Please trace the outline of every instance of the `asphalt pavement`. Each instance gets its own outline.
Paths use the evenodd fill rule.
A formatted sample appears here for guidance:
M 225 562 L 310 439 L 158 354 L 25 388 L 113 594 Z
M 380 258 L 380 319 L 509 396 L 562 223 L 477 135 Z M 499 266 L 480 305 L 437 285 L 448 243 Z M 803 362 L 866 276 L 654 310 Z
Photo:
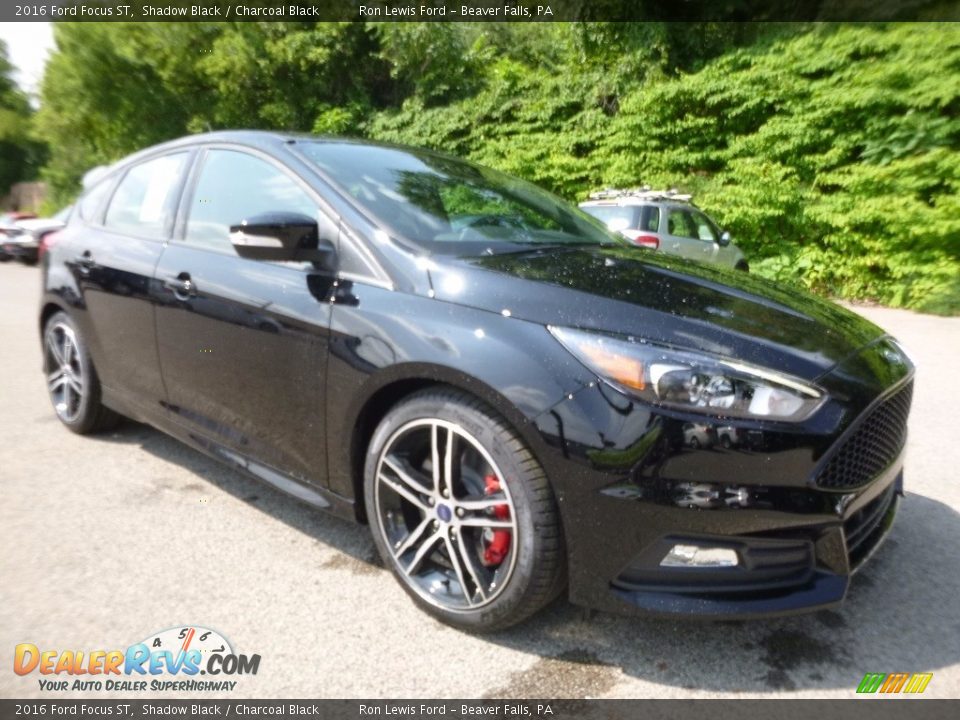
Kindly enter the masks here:
M 13 671 L 14 646 L 22 642 L 57 651 L 122 649 L 165 629 L 191 625 L 219 630 L 237 652 L 262 656 L 257 674 L 240 676 L 230 697 L 370 698 L 587 697 L 851 697 L 865 672 L 933 672 L 925 697 L 960 697 L 960 465 L 959 318 L 941 318 L 882 308 L 856 309 L 901 339 L 919 367 L 910 426 L 905 498 L 895 527 L 885 546 L 856 577 L 846 603 L 838 610 L 780 620 L 740 622 L 665 621 L 587 614 L 561 600 L 526 624 L 492 636 L 473 636 L 445 627 L 418 611 L 378 561 L 367 528 L 331 518 L 227 468 L 148 427 L 130 423 L 103 437 L 78 437 L 60 426 L 49 404 L 41 372 L 37 320 L 39 270 L 8 262 L 0 266 L 0 697 L 111 697 L 112 693 L 41 691 L 37 672 L 21 677 Z

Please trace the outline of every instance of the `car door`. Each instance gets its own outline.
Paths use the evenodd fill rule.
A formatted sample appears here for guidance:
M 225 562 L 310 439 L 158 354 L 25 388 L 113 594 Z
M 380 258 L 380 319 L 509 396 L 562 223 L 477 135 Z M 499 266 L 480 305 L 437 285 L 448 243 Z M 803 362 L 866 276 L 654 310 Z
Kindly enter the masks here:
M 335 242 L 339 226 L 303 182 L 277 161 L 248 149 L 210 147 L 197 161 L 178 221 L 178 231 L 162 256 L 155 276 L 164 289 L 164 301 L 157 306 L 157 343 L 171 418 L 214 452 L 285 488 L 284 477 L 323 486 L 326 480 L 324 393 L 333 274 L 307 263 L 259 261 L 238 257 L 229 239 L 229 227 L 265 212 L 295 212 L 317 217 L 321 237 Z
M 666 247 L 660 247 L 670 254 L 691 259 L 701 259 L 702 249 L 702 243 L 699 239 L 696 227 L 693 222 L 688 209 L 681 207 L 668 207 L 666 209 Z
M 700 245 L 696 258 L 706 262 L 715 262 L 720 249 L 719 242 L 719 233 L 714 225 L 704 213 L 696 210 L 690 210 L 689 215 L 696 232 Z
M 152 279 L 165 242 L 172 230 L 177 201 L 190 159 L 190 151 L 180 151 L 145 160 L 128 168 L 119 179 L 109 179 L 89 193 L 83 225 L 71 238 L 69 252 L 86 312 L 83 318 L 91 352 L 106 395 L 112 396 L 133 414 L 150 415 L 157 413 L 165 396 L 154 334 L 154 291 Z

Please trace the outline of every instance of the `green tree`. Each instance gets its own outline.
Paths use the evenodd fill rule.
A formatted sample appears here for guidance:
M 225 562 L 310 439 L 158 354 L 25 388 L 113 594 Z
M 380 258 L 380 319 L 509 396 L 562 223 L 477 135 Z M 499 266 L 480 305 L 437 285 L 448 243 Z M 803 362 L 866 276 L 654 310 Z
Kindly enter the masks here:
M 481 59 L 469 44 L 466 28 L 457 23 L 396 23 L 384 22 L 376 25 L 381 45 L 380 56 L 389 63 L 391 77 L 398 83 L 397 92 L 403 97 L 414 96 L 427 105 L 434 105 L 470 95 L 478 89 L 481 79 Z
M 960 28 L 950 24 L 836 25 L 592 22 L 588 12 L 583 23 L 226 23 L 56 24 L 57 49 L 50 60 L 34 125 L 52 151 L 44 172 L 58 198 L 68 199 L 85 170 L 165 139 L 217 128 L 261 128 L 367 136 L 446 150 L 527 178 L 575 200 L 598 186 L 666 185 L 693 191 L 701 205 L 728 227 L 748 253 L 755 273 L 832 295 L 941 312 L 960 312 Z M 734 0 L 725 6 L 733 18 L 753 1 Z M 22 137 L 24 124 L 14 112 L 10 137 Z M 598 0 L 583 7 L 590 11 L 627 0 Z M 706 17 L 691 5 L 691 21 Z
M 183 98 L 162 81 L 163 55 L 157 52 L 147 53 L 148 48 L 157 47 L 150 37 L 164 24 L 110 23 L 56 23 L 54 27 L 55 50 L 48 61 L 41 88 L 41 106 L 36 119 L 37 133 L 52 149 L 51 157 L 43 173 L 55 202 L 67 202 L 75 193 L 83 173 L 94 166 L 113 161 L 144 147 L 184 133 L 190 110 Z M 167 53 L 176 53 L 175 48 L 166 48 Z
M 31 118 L 32 112 L 27 97 L 18 87 L 12 78 L 13 68 L 8 59 L 6 45 L 0 40 L 0 196 L 4 196 L 15 182 L 35 179 L 39 164 L 43 159 L 43 148 L 31 138 Z

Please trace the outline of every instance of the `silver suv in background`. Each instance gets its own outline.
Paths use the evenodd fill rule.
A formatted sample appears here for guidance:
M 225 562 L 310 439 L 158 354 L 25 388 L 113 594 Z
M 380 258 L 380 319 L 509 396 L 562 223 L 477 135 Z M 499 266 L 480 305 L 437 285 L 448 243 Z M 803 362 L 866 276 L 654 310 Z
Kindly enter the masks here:
M 635 244 L 685 258 L 717 264 L 746 271 L 749 267 L 742 251 L 732 243 L 729 233 L 721 230 L 714 221 L 691 202 L 691 195 L 678 194 L 675 190 L 657 191 L 645 188 L 625 190 L 605 190 L 591 194 L 589 200 L 578 205 L 581 209 L 605 223 L 610 230 L 620 232 Z

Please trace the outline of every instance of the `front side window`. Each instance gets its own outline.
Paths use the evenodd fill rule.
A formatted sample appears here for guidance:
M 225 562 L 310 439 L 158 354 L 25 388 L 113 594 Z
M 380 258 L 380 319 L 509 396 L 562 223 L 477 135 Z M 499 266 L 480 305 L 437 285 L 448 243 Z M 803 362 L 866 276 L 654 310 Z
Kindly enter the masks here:
M 697 212 L 692 212 L 691 217 L 697 230 L 697 236 L 702 240 L 712 242 L 716 242 L 718 238 L 710 221 L 703 213 Z
M 302 214 L 319 220 L 317 205 L 302 187 L 291 177 L 271 163 L 244 152 L 215 149 L 207 152 L 192 197 L 186 230 L 185 241 L 190 244 L 232 253 L 233 249 L 229 239 L 229 228 L 246 219 L 268 212 L 288 212 Z
M 156 158 L 137 165 L 129 169 L 111 198 L 103 224 L 111 230 L 147 238 L 162 239 L 168 234 L 175 208 L 174 192 L 177 187 L 188 156 L 186 151 Z
M 530 184 L 486 168 L 430 152 L 346 142 L 317 141 L 300 143 L 296 146 L 334 185 L 383 226 L 402 238 L 429 252 L 474 256 L 515 251 L 530 245 L 617 244 L 624 242 L 606 230 L 602 224 L 569 204 Z

